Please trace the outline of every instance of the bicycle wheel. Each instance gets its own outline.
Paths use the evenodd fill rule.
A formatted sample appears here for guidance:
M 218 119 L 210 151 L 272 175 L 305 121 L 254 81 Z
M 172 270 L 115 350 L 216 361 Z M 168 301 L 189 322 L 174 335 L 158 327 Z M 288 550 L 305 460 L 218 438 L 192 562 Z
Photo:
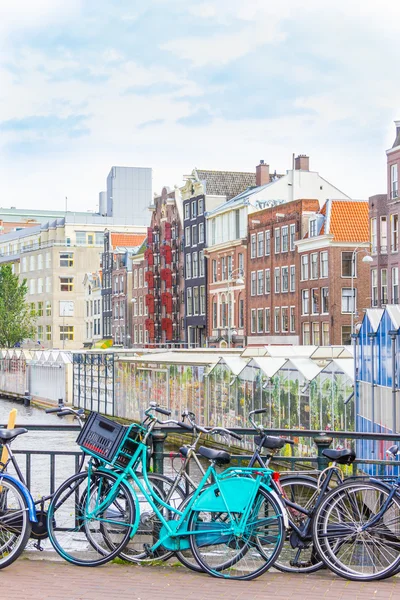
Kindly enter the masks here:
M 147 499 L 140 490 L 133 480 L 129 479 L 129 483 L 135 491 L 139 503 L 140 517 L 139 527 L 137 531 L 120 554 L 121 558 L 128 561 L 145 564 L 154 560 L 159 560 L 164 561 L 170 558 L 174 553 L 161 546 L 150 556 L 144 550 L 145 546 L 151 547 L 158 539 L 162 524 Z M 174 480 L 166 476 L 158 474 L 148 474 L 148 478 L 157 495 L 165 502 L 175 508 L 180 506 L 185 496 L 181 488 L 178 485 L 173 491 Z M 166 520 L 172 519 L 174 513 L 162 506 L 158 505 L 160 511 Z M 143 481 L 143 475 L 139 478 Z
M 400 500 L 394 497 L 387 509 L 382 515 L 379 514 L 390 493 L 389 489 L 374 482 L 358 482 L 350 481 L 329 492 L 315 513 L 313 525 L 313 533 L 314 543 L 319 554 L 327 566 L 336 573 L 346 579 L 368 581 L 382 579 L 392 575 L 400 566 Z M 376 522 L 368 526 L 375 517 Z
M 188 528 L 190 532 L 203 532 L 190 536 L 190 543 L 193 554 L 202 569 L 212 575 L 229 579 L 250 580 L 262 574 L 271 566 L 278 556 L 284 542 L 285 530 L 281 507 L 275 498 L 266 490 L 259 488 L 246 522 L 242 523 L 243 513 L 215 513 L 211 511 L 193 511 L 189 517 Z M 236 525 L 244 525 L 243 533 L 235 534 Z
M 18 558 L 24 549 L 27 543 L 31 533 L 31 523 L 29 519 L 28 505 L 23 494 L 15 483 L 8 479 L 0 478 L 0 569 L 8 566 Z
M 308 516 L 301 512 L 287 505 L 286 505 L 289 519 L 289 527 L 282 550 L 274 565 L 279 570 L 285 572 L 296 572 L 311 573 L 325 567 L 324 563 L 318 555 L 313 543 L 311 529 L 309 536 L 304 540 L 299 538 L 298 534 L 290 525 L 291 523 L 300 528 L 307 522 Z M 303 476 L 281 478 L 280 483 L 282 487 L 283 498 L 307 510 L 312 510 L 319 495 L 317 480 L 310 477 Z
M 66 560 L 78 566 L 95 566 L 103 564 L 115 558 L 123 549 L 129 540 L 136 513 L 134 501 L 128 487 L 123 483 L 115 486 L 117 476 L 111 472 L 90 471 L 77 474 L 65 481 L 56 492 L 49 506 L 47 518 L 47 522 L 50 541 L 57 552 Z M 100 512 L 98 508 L 106 501 L 105 505 Z

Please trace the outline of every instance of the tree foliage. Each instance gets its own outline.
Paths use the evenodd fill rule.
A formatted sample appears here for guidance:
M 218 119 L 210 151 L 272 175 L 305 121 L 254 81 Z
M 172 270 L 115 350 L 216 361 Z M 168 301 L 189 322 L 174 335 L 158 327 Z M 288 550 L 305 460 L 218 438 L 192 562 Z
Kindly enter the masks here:
M 13 347 L 24 339 L 33 337 L 35 332 L 34 322 L 35 318 L 26 302 L 27 286 L 25 278 L 21 283 L 18 276 L 13 273 L 11 265 L 2 265 L 0 268 L 0 347 Z

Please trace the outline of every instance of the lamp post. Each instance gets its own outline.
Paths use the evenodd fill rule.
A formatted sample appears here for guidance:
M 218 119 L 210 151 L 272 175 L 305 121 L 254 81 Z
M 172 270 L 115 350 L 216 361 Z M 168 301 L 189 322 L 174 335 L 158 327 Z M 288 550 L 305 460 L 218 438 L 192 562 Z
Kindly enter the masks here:
M 228 310 L 228 348 L 232 347 L 231 346 L 232 338 L 232 308 L 230 300 L 231 300 L 231 284 L 234 282 L 240 285 L 244 283 L 243 274 L 243 269 L 239 267 L 235 269 L 228 273 L 227 288 L 228 304 L 227 302 Z M 233 277 L 234 273 L 236 273 L 239 275 L 237 277 Z
M 355 297 L 354 292 L 355 292 L 354 287 L 354 280 L 356 268 L 356 257 L 359 252 L 364 252 L 367 254 L 362 258 L 362 262 L 369 263 L 373 262 L 373 257 L 369 254 L 367 249 L 358 246 L 354 249 L 352 253 L 351 266 L 351 332 L 350 332 L 352 336 L 354 333 L 354 320 L 356 309 Z

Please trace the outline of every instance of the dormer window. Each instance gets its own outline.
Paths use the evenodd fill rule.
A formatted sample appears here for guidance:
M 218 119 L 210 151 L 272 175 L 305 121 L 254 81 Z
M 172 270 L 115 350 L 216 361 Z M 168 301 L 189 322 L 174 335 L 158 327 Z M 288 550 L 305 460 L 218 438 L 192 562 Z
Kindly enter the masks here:
M 391 164 L 391 198 L 393 199 L 398 197 L 398 166 L 397 164 L 393 164 L 392 166 Z
M 309 224 L 309 235 L 310 237 L 314 237 L 317 236 L 317 219 L 313 218 L 314 219 L 310 219 Z

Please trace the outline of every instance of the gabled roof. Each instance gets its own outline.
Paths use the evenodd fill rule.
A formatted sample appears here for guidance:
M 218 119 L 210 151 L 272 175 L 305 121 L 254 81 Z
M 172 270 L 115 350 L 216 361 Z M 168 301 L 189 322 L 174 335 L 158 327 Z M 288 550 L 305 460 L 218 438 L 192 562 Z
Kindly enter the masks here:
M 226 196 L 228 201 L 248 188 L 256 185 L 256 174 L 253 172 L 216 171 L 198 169 L 194 169 L 200 181 L 205 182 L 205 190 L 207 195 L 219 195 Z
M 357 242 L 361 243 L 369 241 L 369 204 L 367 200 L 351 200 L 343 199 L 335 200 L 329 199 L 321 210 L 321 213 L 326 215 L 325 223 L 320 234 L 328 234 L 333 236 L 334 241 L 345 242 Z
M 139 247 L 143 242 L 146 238 L 146 234 L 131 234 L 115 232 L 111 232 L 111 245 L 113 249 L 119 247 L 128 248 Z

